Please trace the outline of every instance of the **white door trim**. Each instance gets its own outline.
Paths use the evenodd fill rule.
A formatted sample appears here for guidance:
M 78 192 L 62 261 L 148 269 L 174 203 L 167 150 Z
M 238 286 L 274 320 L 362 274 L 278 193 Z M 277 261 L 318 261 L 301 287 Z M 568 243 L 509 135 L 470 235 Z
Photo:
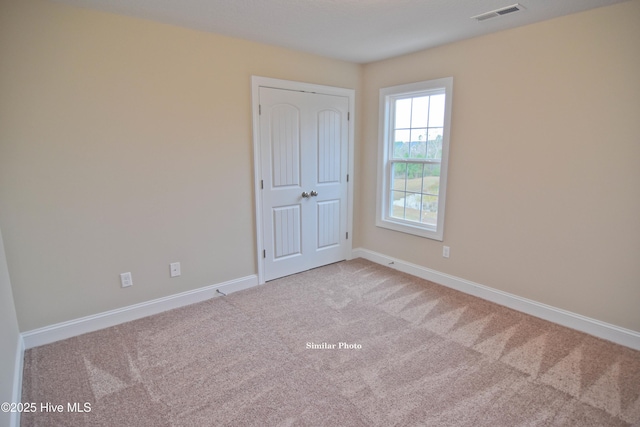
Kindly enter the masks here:
M 259 101 L 259 87 L 266 87 L 280 89 L 344 96 L 348 98 L 349 104 L 350 119 L 348 123 L 348 171 L 349 179 L 347 185 L 348 189 L 347 206 L 347 231 L 349 235 L 347 242 L 347 252 L 350 259 L 352 248 L 353 205 L 354 138 L 355 130 L 354 122 L 355 90 L 351 89 L 328 86 L 256 76 L 252 76 L 252 115 L 253 137 L 254 177 L 255 212 L 256 222 L 256 252 L 258 271 L 258 284 L 265 284 L 263 255 L 264 247 L 263 237 L 262 192 L 262 175 L 260 144 Z

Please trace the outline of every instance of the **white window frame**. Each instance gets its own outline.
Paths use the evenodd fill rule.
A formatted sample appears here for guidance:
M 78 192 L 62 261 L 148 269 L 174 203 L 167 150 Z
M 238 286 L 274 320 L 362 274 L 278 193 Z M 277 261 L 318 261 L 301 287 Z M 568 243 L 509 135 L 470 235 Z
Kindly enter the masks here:
M 378 169 L 377 209 L 376 226 L 436 240 L 443 242 L 448 167 L 453 83 L 453 76 L 432 80 L 394 86 L 380 89 L 379 102 L 379 146 Z M 435 226 L 412 221 L 395 218 L 390 216 L 391 204 L 390 200 L 391 188 L 391 155 L 393 136 L 393 122 L 395 118 L 394 101 L 398 99 L 422 95 L 429 95 L 439 93 L 445 93 L 445 111 L 443 131 L 443 140 L 438 200 L 437 221 Z

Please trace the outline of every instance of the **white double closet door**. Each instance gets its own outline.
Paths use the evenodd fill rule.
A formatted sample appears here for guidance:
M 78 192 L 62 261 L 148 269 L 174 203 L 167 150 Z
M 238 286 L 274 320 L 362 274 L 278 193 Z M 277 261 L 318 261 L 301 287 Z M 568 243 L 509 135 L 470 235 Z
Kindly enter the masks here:
M 263 274 L 266 281 L 342 260 L 347 258 L 348 167 L 349 97 L 261 87 L 259 91 L 259 137 L 262 180 L 261 196 L 262 204 L 261 208 L 263 240 Z

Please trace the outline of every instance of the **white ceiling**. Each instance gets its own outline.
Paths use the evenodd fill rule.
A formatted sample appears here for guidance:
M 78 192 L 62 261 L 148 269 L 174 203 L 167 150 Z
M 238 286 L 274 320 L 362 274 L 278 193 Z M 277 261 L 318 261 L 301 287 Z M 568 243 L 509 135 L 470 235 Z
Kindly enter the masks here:
M 388 58 L 476 36 L 545 20 L 598 7 L 619 3 L 628 0 L 54 0 L 63 3 L 172 24 L 180 26 L 285 47 L 358 63 L 365 63 Z M 522 11 L 479 22 L 471 17 L 516 3 L 525 7 Z

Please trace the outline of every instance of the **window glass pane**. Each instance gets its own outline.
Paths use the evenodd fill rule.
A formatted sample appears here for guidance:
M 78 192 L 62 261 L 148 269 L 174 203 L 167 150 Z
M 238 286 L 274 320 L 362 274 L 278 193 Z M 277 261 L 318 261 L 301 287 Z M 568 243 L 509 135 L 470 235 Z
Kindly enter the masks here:
M 425 224 L 433 225 L 437 224 L 438 198 L 437 196 L 424 195 L 422 198 L 422 213 L 420 221 Z
M 393 158 L 408 158 L 409 156 L 410 136 L 411 138 L 410 130 L 396 130 L 395 133 L 393 149 L 393 153 L 392 154 Z
M 404 191 L 406 187 L 406 171 L 407 167 L 406 163 L 394 163 L 392 167 L 392 185 L 394 190 Z
M 409 142 L 411 137 L 411 133 L 409 129 L 405 130 L 396 130 L 395 133 L 395 141 L 398 142 Z
M 428 140 L 426 152 L 426 159 L 441 159 L 442 157 L 443 130 L 443 128 L 429 128 L 427 138 Z
M 409 155 L 410 158 L 418 159 L 422 159 L 426 158 L 427 154 L 427 129 L 411 129 L 411 143 Z
M 395 128 L 411 128 L 411 98 L 404 99 L 396 100 L 395 105 Z
M 422 195 L 418 193 L 406 193 L 404 198 L 403 203 L 405 207 L 405 214 L 404 219 L 412 221 L 420 222 L 421 206 L 422 200 Z
M 420 211 L 422 195 L 420 194 L 392 191 L 392 211 L 391 216 L 397 218 L 405 220 L 420 222 Z
M 441 94 L 439 95 L 434 95 L 430 96 L 429 119 L 428 127 L 444 127 L 445 99 L 445 94 Z
M 407 191 L 417 192 L 421 192 L 422 185 L 421 182 L 423 171 L 424 164 L 420 163 L 407 163 Z
M 440 175 L 440 164 L 429 164 L 424 166 L 422 177 L 422 190 L 421 190 L 423 194 L 435 195 L 439 195 Z
M 413 98 L 412 110 L 411 115 L 411 128 L 423 127 L 427 127 L 428 120 L 429 114 L 429 98 L 430 97 L 426 96 L 419 97 Z
M 404 219 L 405 203 L 405 197 L 406 193 L 398 191 L 392 191 L 391 194 L 391 216 L 397 218 Z

